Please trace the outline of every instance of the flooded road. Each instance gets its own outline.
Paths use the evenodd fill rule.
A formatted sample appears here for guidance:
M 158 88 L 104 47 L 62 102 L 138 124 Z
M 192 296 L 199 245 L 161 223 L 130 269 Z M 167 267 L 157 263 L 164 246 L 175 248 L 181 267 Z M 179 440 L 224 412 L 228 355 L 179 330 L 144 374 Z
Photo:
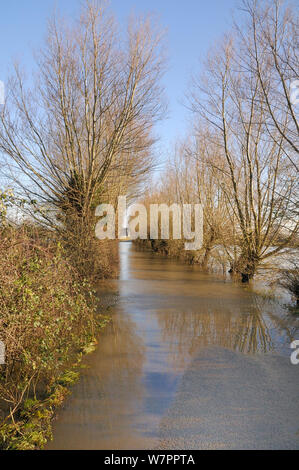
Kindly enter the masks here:
M 100 337 L 97 351 L 85 359 L 87 366 L 54 424 L 54 439 L 47 449 L 168 449 L 299 448 L 299 367 L 290 363 L 290 342 L 299 338 L 299 319 L 276 302 L 257 295 L 242 286 L 215 276 L 201 273 L 198 268 L 142 251 L 136 251 L 131 243 L 120 243 L 121 272 L 119 280 L 110 283 L 99 295 L 118 294 L 111 323 Z

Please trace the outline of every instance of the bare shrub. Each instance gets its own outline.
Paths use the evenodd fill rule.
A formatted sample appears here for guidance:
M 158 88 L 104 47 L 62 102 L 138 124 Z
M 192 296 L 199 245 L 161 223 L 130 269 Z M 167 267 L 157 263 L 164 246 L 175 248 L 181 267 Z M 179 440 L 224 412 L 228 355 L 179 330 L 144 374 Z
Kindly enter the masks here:
M 299 264 L 295 262 L 291 264 L 293 266 L 289 269 L 284 269 L 280 270 L 279 275 L 278 285 L 284 288 L 285 289 L 293 296 L 297 303 L 298 306 L 299 304 Z
M 88 283 L 79 278 L 76 270 L 66 259 L 61 243 L 53 240 L 50 233 L 34 227 L 22 226 L 17 228 L 5 227 L 0 234 L 0 338 L 5 344 L 6 355 L 5 364 L 1 366 L 0 385 L 0 408 L 3 421 L 0 432 L 1 441 L 4 437 L 4 423 L 10 423 L 9 431 L 14 433 L 23 422 L 22 411 L 27 399 L 37 400 L 47 396 L 56 380 L 77 358 L 79 353 L 94 340 L 101 317 L 97 313 L 95 297 Z

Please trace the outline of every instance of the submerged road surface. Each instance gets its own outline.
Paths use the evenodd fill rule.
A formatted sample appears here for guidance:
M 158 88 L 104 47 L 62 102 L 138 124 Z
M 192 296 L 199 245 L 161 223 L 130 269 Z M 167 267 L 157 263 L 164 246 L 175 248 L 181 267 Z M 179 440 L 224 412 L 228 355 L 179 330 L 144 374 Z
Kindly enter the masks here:
M 290 343 L 299 337 L 299 318 L 274 301 L 258 296 L 242 286 L 211 275 L 202 274 L 197 268 L 145 252 L 135 250 L 131 243 L 120 243 L 121 267 L 120 279 L 112 282 L 99 292 L 101 296 L 118 294 L 111 323 L 100 337 L 97 351 L 85 359 L 86 368 L 54 424 L 54 439 L 47 449 L 294 449 L 299 449 L 299 367 L 290 363 Z

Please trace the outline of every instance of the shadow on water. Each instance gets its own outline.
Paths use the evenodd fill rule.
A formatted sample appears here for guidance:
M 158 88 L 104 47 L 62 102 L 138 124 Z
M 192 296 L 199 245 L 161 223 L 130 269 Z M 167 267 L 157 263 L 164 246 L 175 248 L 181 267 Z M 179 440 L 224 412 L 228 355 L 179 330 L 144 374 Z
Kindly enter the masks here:
M 98 350 L 85 360 L 87 367 L 54 426 L 54 441 L 49 445 L 48 449 L 126 449 L 153 448 L 160 445 L 164 448 L 173 447 L 161 432 L 172 410 L 176 409 L 182 419 L 192 422 L 185 395 L 189 389 L 188 399 L 205 413 L 209 413 L 204 407 L 208 390 L 215 394 L 217 386 L 222 384 L 223 395 L 232 397 L 231 407 L 240 407 L 240 402 L 232 388 L 243 390 L 242 381 L 253 390 L 259 389 L 257 380 L 261 381 L 264 361 L 274 361 L 272 366 L 267 365 L 268 376 L 278 374 L 280 364 L 289 364 L 290 342 L 298 336 L 299 324 L 298 318 L 290 315 L 276 302 L 254 294 L 241 286 L 220 278 L 202 273 L 196 268 L 146 252 L 135 251 L 131 243 L 120 243 L 120 279 L 100 286 L 99 293 L 101 297 L 117 294 L 117 301 L 113 311 L 112 322 L 100 337 Z M 215 415 L 215 426 L 207 430 L 204 439 L 192 441 L 195 448 L 203 443 L 208 447 L 209 436 L 217 426 L 217 420 Z M 289 379 L 289 385 L 298 387 L 298 372 L 294 366 Z M 240 420 L 244 423 L 250 414 L 247 408 L 236 420 L 236 430 Z M 216 367 L 215 383 L 206 381 L 202 373 L 213 373 Z M 270 379 L 264 382 L 264 387 L 280 387 L 272 376 L 273 384 Z M 190 384 L 188 377 L 191 372 L 202 379 L 201 387 L 193 376 Z M 218 398 L 218 416 L 226 415 Z M 209 354 L 208 359 L 204 364 L 198 359 L 201 354 Z M 193 436 L 198 436 L 198 422 L 192 430 Z M 229 434 L 219 447 L 228 446 Z M 186 426 L 182 425 L 175 432 L 185 432 Z M 176 441 L 178 434 L 173 434 L 173 442 L 179 442 L 184 447 L 181 440 Z M 254 371 L 253 363 L 259 365 L 259 372 Z M 209 438 L 216 446 L 215 436 Z M 268 404 L 271 410 L 270 396 Z

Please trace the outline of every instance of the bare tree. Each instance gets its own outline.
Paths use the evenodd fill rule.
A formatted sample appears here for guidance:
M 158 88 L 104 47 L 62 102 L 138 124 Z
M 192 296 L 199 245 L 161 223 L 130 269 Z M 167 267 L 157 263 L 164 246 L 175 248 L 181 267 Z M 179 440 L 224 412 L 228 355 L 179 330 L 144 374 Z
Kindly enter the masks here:
M 162 116 L 164 109 L 160 79 L 163 72 L 162 35 L 158 29 L 153 27 L 150 18 L 141 19 L 133 18 L 129 22 L 126 38 L 122 37 L 114 19 L 104 5 L 87 2 L 82 12 L 79 22 L 70 27 L 61 20 L 53 19 L 49 24 L 46 46 L 39 55 L 37 79 L 33 88 L 29 88 L 19 67 L 15 67 L 15 72 L 8 87 L 7 100 L 0 118 L 0 149 L 8 158 L 14 179 L 23 192 L 36 201 L 35 210 L 39 219 L 61 231 L 67 229 L 67 234 L 74 233 L 74 223 L 77 228 L 77 235 L 84 237 L 93 225 L 94 209 L 104 197 L 115 198 L 120 188 L 125 192 L 137 186 L 152 164 L 151 149 L 154 143 L 153 126 Z
M 219 167 L 220 172 L 228 177 L 223 182 L 223 187 L 233 219 L 237 224 L 237 232 L 240 255 L 235 269 L 242 275 L 243 282 L 251 279 L 262 262 L 280 252 L 289 245 L 298 231 L 298 219 L 294 218 L 292 196 L 298 182 L 298 176 L 295 166 L 291 163 L 285 150 L 285 137 L 276 129 L 271 130 L 272 138 L 269 137 L 267 120 L 268 112 L 267 102 L 258 99 L 262 87 L 258 75 L 250 68 L 240 70 L 240 57 L 242 53 L 242 45 L 238 40 L 234 41 L 232 37 L 227 37 L 216 53 L 211 53 L 207 61 L 204 74 L 198 79 L 194 80 L 193 90 L 190 96 L 190 104 L 193 112 L 201 118 L 211 130 L 210 135 L 211 143 L 218 146 L 226 166 Z M 281 125 L 284 132 L 287 128 L 288 119 L 285 115 Z
M 264 117 L 269 133 L 274 140 L 278 138 L 276 134 L 284 139 L 284 151 L 299 172 L 299 130 L 298 111 L 292 101 L 292 87 L 299 78 L 299 18 L 298 9 L 287 5 L 285 1 L 279 0 L 269 1 L 243 0 L 242 9 L 246 14 L 247 23 L 245 30 L 236 25 L 236 30 L 242 45 L 242 56 L 238 62 L 243 70 L 251 70 L 257 77 L 260 85 L 256 99 L 264 102 L 266 112 Z

